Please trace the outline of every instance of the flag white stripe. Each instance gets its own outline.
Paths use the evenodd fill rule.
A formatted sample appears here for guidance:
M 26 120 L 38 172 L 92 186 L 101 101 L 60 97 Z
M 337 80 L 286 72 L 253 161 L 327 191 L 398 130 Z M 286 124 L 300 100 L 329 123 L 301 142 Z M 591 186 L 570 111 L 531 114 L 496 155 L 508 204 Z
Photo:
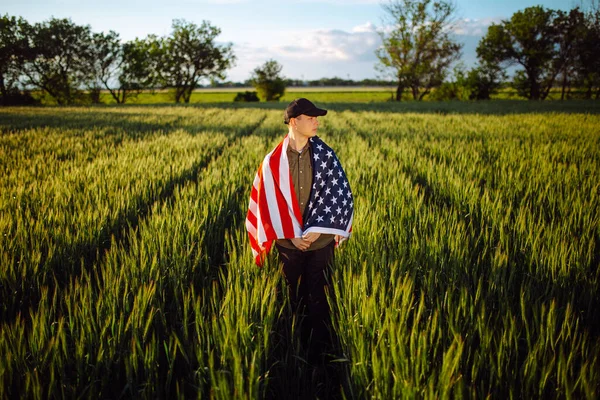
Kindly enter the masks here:
M 253 212 L 254 215 L 257 216 L 258 210 L 258 205 L 252 198 L 251 200 L 250 198 L 249 207 Z
M 246 228 L 249 233 L 255 238 L 258 236 L 256 227 L 247 219 L 246 222 Z
M 276 196 L 276 190 L 272 174 L 269 163 L 271 155 L 265 159 L 263 166 L 264 193 L 262 194 L 266 197 L 272 226 L 278 238 L 279 237 L 284 237 L 284 234 L 277 201 Z

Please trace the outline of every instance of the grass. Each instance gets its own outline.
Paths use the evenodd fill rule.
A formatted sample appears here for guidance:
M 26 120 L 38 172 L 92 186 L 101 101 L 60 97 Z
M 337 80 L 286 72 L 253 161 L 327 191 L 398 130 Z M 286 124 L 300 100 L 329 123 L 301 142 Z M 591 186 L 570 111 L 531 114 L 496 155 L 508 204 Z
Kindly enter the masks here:
M 298 338 L 299 322 L 291 314 L 274 252 L 263 269 L 254 267 L 244 227 L 249 190 L 258 164 L 286 133 L 281 120 L 282 104 L 198 104 L 191 106 L 166 106 L 6 108 L 0 110 L 0 258 L 3 267 L 0 276 L 0 397 L 188 397 L 235 398 L 332 397 L 361 398 L 541 397 L 596 398 L 600 388 L 600 317 L 598 306 L 600 247 L 599 110 L 596 102 L 380 103 L 326 103 L 330 113 L 321 119 L 319 135 L 338 152 L 355 195 L 354 236 L 336 251 L 331 300 L 334 332 L 340 344 L 335 360 L 324 372 L 309 366 Z

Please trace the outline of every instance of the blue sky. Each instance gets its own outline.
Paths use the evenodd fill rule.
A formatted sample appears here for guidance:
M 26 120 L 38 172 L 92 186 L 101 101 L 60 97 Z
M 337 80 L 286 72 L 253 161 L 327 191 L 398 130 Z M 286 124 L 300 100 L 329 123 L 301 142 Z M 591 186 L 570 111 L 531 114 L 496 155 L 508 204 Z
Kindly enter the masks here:
M 376 29 L 382 26 L 382 19 L 385 15 L 379 0 L 290 0 L 283 1 L 263 0 L 179 0 L 170 2 L 155 0 L 138 1 L 128 0 L 83 1 L 79 0 L 0 0 L 0 13 L 24 17 L 30 22 L 39 22 L 54 17 L 69 17 L 77 24 L 89 24 L 95 32 L 113 30 L 119 33 L 122 40 L 129 40 L 151 34 L 168 35 L 174 18 L 181 18 L 198 23 L 206 19 L 223 31 L 217 41 L 233 43 L 237 58 L 236 66 L 228 71 L 228 80 L 241 81 L 249 78 L 252 70 L 269 59 L 274 59 L 283 65 L 283 76 L 298 79 L 314 79 L 337 76 L 343 78 L 360 79 L 381 77 L 375 68 L 377 61 L 374 51 L 381 43 Z M 515 12 L 530 6 L 541 5 L 547 8 L 568 10 L 576 5 L 579 0 L 455 0 L 459 25 L 455 31 L 457 41 L 464 43 L 462 60 L 468 68 L 476 61 L 475 48 L 490 24 L 508 18 Z

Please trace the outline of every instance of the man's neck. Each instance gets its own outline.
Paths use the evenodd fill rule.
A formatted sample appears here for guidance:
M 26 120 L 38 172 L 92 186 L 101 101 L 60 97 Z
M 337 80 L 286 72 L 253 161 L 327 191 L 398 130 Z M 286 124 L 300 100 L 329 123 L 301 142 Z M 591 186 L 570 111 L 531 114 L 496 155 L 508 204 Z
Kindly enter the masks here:
M 290 130 L 288 134 L 289 138 L 289 145 L 295 150 L 299 152 L 305 147 L 308 141 L 308 138 L 302 135 L 296 134 L 291 130 Z

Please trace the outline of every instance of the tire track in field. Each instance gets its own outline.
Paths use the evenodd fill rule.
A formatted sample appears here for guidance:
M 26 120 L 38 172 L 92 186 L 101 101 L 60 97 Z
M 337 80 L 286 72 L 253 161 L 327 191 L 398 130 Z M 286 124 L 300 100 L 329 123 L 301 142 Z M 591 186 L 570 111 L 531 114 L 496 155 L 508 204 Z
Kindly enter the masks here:
M 117 245 L 127 243 L 127 235 L 131 228 L 135 228 L 148 216 L 155 205 L 164 203 L 172 197 L 176 189 L 198 179 L 199 173 L 213 163 L 217 162 L 221 155 L 238 142 L 241 138 L 253 134 L 263 123 L 267 117 L 265 113 L 255 124 L 250 126 L 246 131 L 229 138 L 227 142 L 210 155 L 200 160 L 183 173 L 168 180 L 164 184 L 158 195 L 146 202 L 131 201 L 135 205 L 142 204 L 134 210 L 125 210 L 113 220 L 109 222 L 101 237 L 99 246 L 95 246 L 88 243 L 79 243 L 69 248 L 64 252 L 55 253 L 48 262 L 47 274 L 43 279 L 44 283 L 41 287 L 46 287 L 49 293 L 53 293 L 57 290 L 62 290 L 69 282 L 72 277 L 81 275 L 82 268 L 89 270 L 96 264 L 102 261 L 113 244 Z M 41 289 L 36 291 L 34 279 L 16 290 L 0 286 L 0 293 L 4 299 L 11 299 L 11 303 L 6 302 L 0 312 L 0 323 L 7 323 L 14 320 L 18 314 L 24 315 L 26 310 L 35 311 L 41 298 Z M 56 242 L 60 249 L 60 239 L 56 237 Z M 39 276 L 34 278 L 39 281 Z
M 572 276 L 555 280 L 541 274 L 529 272 L 528 263 L 535 257 L 530 246 L 519 247 L 524 245 L 516 226 L 510 223 L 502 229 L 495 227 L 500 221 L 486 205 L 490 200 L 480 191 L 475 190 L 476 202 L 465 202 L 451 190 L 456 187 L 450 184 L 448 193 L 440 199 L 441 191 L 446 191 L 441 182 L 436 182 L 434 173 L 432 182 L 423 179 L 423 173 L 389 150 L 387 162 L 391 165 L 404 163 L 397 173 L 404 175 L 412 185 L 422 187 L 424 204 L 430 207 L 433 213 L 445 213 L 453 216 L 453 223 L 464 224 L 465 230 L 464 242 L 469 249 L 464 258 L 445 250 L 435 249 L 437 256 L 425 247 L 416 254 L 417 258 L 439 270 L 437 259 L 444 258 L 444 266 L 460 266 L 451 270 L 451 275 L 432 285 L 423 280 L 418 284 L 434 294 L 431 307 L 439 307 L 440 294 L 460 287 L 475 295 L 480 283 L 483 289 L 481 301 L 473 300 L 473 307 L 477 309 L 483 306 L 487 310 L 493 310 L 496 317 L 488 321 L 488 325 L 499 332 L 503 331 L 503 319 L 497 315 L 509 314 L 515 316 L 521 332 L 526 331 L 521 320 L 534 321 L 540 309 L 554 301 L 558 310 L 575 309 L 577 323 L 593 342 L 600 332 L 600 313 L 597 308 L 597 295 L 594 291 L 595 271 L 587 275 L 589 279 Z M 473 365 L 481 339 L 471 321 L 464 324 L 465 352 L 464 365 Z M 519 345 L 514 356 L 505 367 L 506 371 L 522 369 L 532 349 Z M 511 237 L 504 252 L 507 259 L 498 268 L 495 252 L 503 234 Z M 378 140 L 348 124 L 352 131 L 371 145 Z M 520 301 L 522 293 L 529 306 L 522 312 Z M 460 176 L 454 167 L 436 164 L 435 168 L 452 168 L 452 174 Z M 480 380 L 493 384 L 494 380 L 488 376 L 479 376 Z M 467 368 L 462 371 L 467 382 L 471 379 Z M 598 346 L 591 345 L 586 348 L 594 353 Z M 571 318 L 558 312 L 558 319 Z M 421 235 L 429 231 L 425 230 L 416 234 Z M 542 335 L 541 330 L 534 335 Z M 525 339 L 520 335 L 520 341 Z
M 161 291 L 162 305 L 159 312 L 161 321 L 152 322 L 153 333 L 162 340 L 171 340 L 173 334 L 180 340 L 186 350 L 179 351 L 170 365 L 169 353 L 160 349 L 157 358 L 159 367 L 155 370 L 159 379 L 164 382 L 173 374 L 185 382 L 182 393 L 189 397 L 210 397 L 211 385 L 197 386 L 199 374 L 205 372 L 203 363 L 198 364 L 194 356 L 199 344 L 193 339 L 187 340 L 181 324 L 182 316 L 178 306 L 187 300 L 180 298 L 179 287 L 167 283 Z M 247 184 L 235 186 L 225 194 L 221 194 L 222 205 L 203 226 L 213 239 L 203 239 L 195 251 L 208 255 L 204 268 L 195 269 L 190 278 L 198 292 L 215 292 L 215 298 L 222 298 L 226 290 L 223 279 L 227 277 L 228 270 L 222 266 L 228 256 L 225 233 L 235 222 L 237 226 L 245 210 L 239 207 L 240 199 L 247 197 Z M 232 159 L 231 154 L 241 154 L 246 137 L 255 134 L 267 117 L 263 116 L 256 124 L 231 139 L 220 151 L 220 156 L 213 158 L 204 169 L 198 171 L 195 181 L 206 190 L 206 185 L 202 185 L 203 178 L 216 170 L 222 171 L 226 177 Z M 130 225 L 123 227 L 121 240 L 105 250 L 93 266 L 99 268 L 112 250 L 128 254 L 137 239 L 138 227 L 145 227 L 148 220 L 170 209 L 173 202 L 163 205 L 170 198 L 164 198 L 162 204 L 153 204 L 148 206 L 149 211 L 144 220 L 140 218 L 137 225 Z M 121 397 L 129 383 L 125 378 L 127 374 L 127 367 L 121 359 L 110 366 L 108 387 L 98 380 L 82 384 L 97 385 L 94 390 L 103 393 L 109 397 Z M 48 322 L 64 316 L 67 311 L 63 298 L 75 298 L 71 295 L 81 288 L 67 283 L 66 287 L 54 287 L 58 292 L 58 301 L 49 311 L 55 315 L 49 318 L 41 317 Z M 82 279 L 92 292 L 104 291 L 105 283 L 102 274 L 89 273 Z M 23 380 L 14 376 L 13 381 L 8 383 L 11 393 L 24 393 Z M 172 194 L 178 202 L 182 191 L 197 190 L 188 180 L 185 187 Z M 175 397 L 179 394 L 174 384 L 164 386 L 168 398 Z M 41 309 L 33 305 L 30 310 L 34 320 L 39 316 Z M 37 371 L 44 380 L 50 379 L 48 369 L 41 369 Z M 124 340 L 123 352 L 128 351 L 128 340 Z M 22 316 L 19 322 L 29 324 L 28 318 Z M 212 319 L 213 314 L 209 313 L 203 317 L 208 321 Z M 219 182 L 209 190 L 219 190 Z M 201 310 L 207 312 L 214 311 L 209 307 Z M 71 376 L 67 378 L 77 380 L 78 376 Z M 203 379 L 210 381 L 210 376 L 206 375 Z M 75 345 L 69 340 L 69 348 Z M 191 321 L 197 317 L 192 313 Z M 31 341 L 27 328 L 28 341 Z
M 513 238 L 510 242 L 507 264 L 504 268 L 493 268 L 495 247 L 500 241 L 500 229 L 494 229 L 489 233 L 485 231 L 494 225 L 493 216 L 482 207 L 481 202 L 486 201 L 481 186 L 478 195 L 479 200 L 475 206 L 466 203 L 466 209 L 457 198 L 440 192 L 434 183 L 430 182 L 424 174 L 400 160 L 399 172 L 408 177 L 414 187 L 418 187 L 422 191 L 425 203 L 444 213 L 453 213 L 458 221 L 462 222 L 470 234 L 469 243 L 470 248 L 468 264 L 476 267 L 482 276 L 476 276 L 468 270 L 462 269 L 464 276 L 463 283 L 468 282 L 467 286 L 472 293 L 476 292 L 479 278 L 495 283 L 496 288 L 490 290 L 489 294 L 493 298 L 491 308 L 497 307 L 503 301 L 516 315 L 520 314 L 520 295 L 523 290 L 535 298 L 535 293 L 540 293 L 548 300 L 555 300 L 561 308 L 573 307 L 580 312 L 580 321 L 596 338 L 600 333 L 600 310 L 593 305 L 597 303 L 594 283 L 576 276 L 564 277 L 555 282 L 546 276 L 530 273 L 527 266 L 535 256 L 530 245 L 520 248 L 521 240 L 514 239 L 521 236 L 514 223 L 506 228 L 507 233 Z M 357 136 L 371 144 L 375 141 L 366 133 L 357 128 L 351 121 L 346 121 L 347 125 Z M 448 258 L 449 263 L 464 264 L 464 260 Z M 395 156 L 388 151 L 383 151 L 384 159 Z M 597 259 L 600 250 L 597 237 L 595 253 Z M 598 274 L 596 270 L 587 275 L 592 280 Z M 461 176 L 453 166 L 443 166 L 451 169 L 456 175 Z M 511 221 L 514 222 L 514 209 L 511 213 Z M 433 158 L 417 154 L 420 157 Z M 395 161 L 389 158 L 390 164 Z

